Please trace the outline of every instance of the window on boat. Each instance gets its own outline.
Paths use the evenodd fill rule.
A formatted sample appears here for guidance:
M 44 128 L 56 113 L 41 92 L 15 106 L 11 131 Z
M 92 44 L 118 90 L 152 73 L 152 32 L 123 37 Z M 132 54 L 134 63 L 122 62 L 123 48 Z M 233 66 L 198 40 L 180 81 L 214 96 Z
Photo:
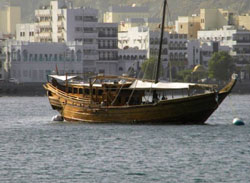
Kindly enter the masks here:
M 68 93 L 72 93 L 72 88 L 70 86 L 68 89 Z
M 102 95 L 103 94 L 103 90 L 98 90 L 98 95 Z
M 119 95 L 117 99 L 120 104 L 121 102 L 121 97 Z
M 94 88 L 92 91 L 93 96 L 94 94 L 95 96 L 96 91 Z
M 89 95 L 89 89 L 84 89 L 84 93 L 87 95 Z
M 78 93 L 77 90 L 77 88 L 73 88 L 74 93 Z
M 116 89 L 117 88 L 113 87 L 112 86 L 111 91 L 116 91 Z
M 79 90 L 79 94 L 83 94 L 83 89 L 81 87 Z

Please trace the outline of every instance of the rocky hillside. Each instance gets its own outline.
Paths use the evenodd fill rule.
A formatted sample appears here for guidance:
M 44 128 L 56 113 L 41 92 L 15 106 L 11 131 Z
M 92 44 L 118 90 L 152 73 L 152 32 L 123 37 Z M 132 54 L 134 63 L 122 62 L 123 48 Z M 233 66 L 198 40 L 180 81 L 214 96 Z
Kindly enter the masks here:
M 245 13 L 250 11 L 250 0 L 168 0 L 170 10 L 173 21 L 178 16 L 185 16 L 193 14 L 198 13 L 200 8 L 221 8 L 231 10 L 237 13 Z M 159 11 L 162 7 L 163 0 L 72 0 L 75 6 L 87 6 L 94 7 L 100 10 L 100 14 L 101 13 L 105 12 L 109 6 L 117 4 L 124 5 L 130 5 L 134 4 L 141 5 L 145 5 L 149 6 L 153 17 L 159 16 Z M 32 21 L 32 17 L 34 14 L 34 9 L 36 9 L 40 6 L 49 4 L 49 0 L 0 0 L 0 4 L 10 1 L 12 5 L 17 5 L 22 7 L 22 12 L 23 22 L 28 22 Z

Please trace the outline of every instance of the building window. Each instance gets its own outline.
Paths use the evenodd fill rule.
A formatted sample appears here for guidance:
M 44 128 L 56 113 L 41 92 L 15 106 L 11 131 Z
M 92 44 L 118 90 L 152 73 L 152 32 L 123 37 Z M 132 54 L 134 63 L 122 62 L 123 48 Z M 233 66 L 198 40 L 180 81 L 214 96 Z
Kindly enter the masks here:
M 32 61 L 33 57 L 33 55 L 31 54 L 29 54 L 29 61 Z
M 81 16 L 75 16 L 75 21 L 82 21 L 83 19 L 83 17 Z
M 81 27 L 76 27 L 75 30 L 75 32 L 80 32 L 84 29 Z
M 59 61 L 63 61 L 63 55 L 61 53 L 59 56 Z
M 54 54 L 54 61 L 57 61 L 57 54 Z
M 39 56 L 39 61 L 43 61 L 43 55 L 41 53 Z
M 23 50 L 23 54 L 22 52 L 23 57 L 23 61 L 28 61 L 28 54 L 27 50 Z
M 38 56 L 39 55 L 35 54 L 34 59 L 34 61 L 37 61 L 38 60 Z
M 77 54 L 77 61 L 81 61 L 81 52 L 82 51 L 78 50 L 76 56 Z
M 47 54 L 45 54 L 45 60 L 48 61 L 49 61 L 49 58 Z

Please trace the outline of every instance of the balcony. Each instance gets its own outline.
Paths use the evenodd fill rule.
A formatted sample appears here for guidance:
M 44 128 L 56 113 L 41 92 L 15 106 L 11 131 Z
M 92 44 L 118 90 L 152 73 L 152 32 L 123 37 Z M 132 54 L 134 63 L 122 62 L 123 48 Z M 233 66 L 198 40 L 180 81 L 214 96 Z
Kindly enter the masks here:
M 56 35 L 60 38 L 64 38 L 64 36 L 63 32 L 60 32 Z
M 119 36 L 116 34 L 108 34 L 102 33 L 98 33 L 98 37 L 110 37 L 108 38 L 112 37 L 117 38 Z
M 58 25 L 58 28 L 60 28 L 64 27 L 64 22 L 63 21 L 59 21 L 57 25 Z
M 39 22 L 38 26 L 41 27 L 52 27 L 51 22 L 49 21 L 41 21 L 43 22 Z
M 83 60 L 97 60 L 98 59 L 98 55 L 97 54 L 95 55 L 85 55 L 83 56 Z
M 41 10 L 35 10 L 35 16 L 38 17 L 46 17 L 51 16 L 52 13 L 50 9 L 45 9 Z
M 118 49 L 118 47 L 116 46 L 104 46 L 98 45 L 98 49 Z
M 39 35 L 39 37 L 46 38 L 51 38 L 52 35 L 51 32 L 40 32 Z

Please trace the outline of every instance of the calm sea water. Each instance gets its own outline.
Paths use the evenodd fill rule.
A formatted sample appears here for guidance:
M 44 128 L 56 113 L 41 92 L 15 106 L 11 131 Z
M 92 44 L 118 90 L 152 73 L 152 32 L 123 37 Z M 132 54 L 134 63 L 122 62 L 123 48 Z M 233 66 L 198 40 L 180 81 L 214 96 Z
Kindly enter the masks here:
M 102 182 L 106 183 L 135 182 L 234 182 L 250 183 L 250 95 L 231 95 L 210 118 L 205 126 L 176 126 L 108 125 L 75 124 L 50 121 L 54 114 L 58 114 L 50 108 L 47 97 L 0 97 L 0 182 L 18 183 L 23 182 Z M 232 126 L 233 117 L 242 117 L 247 125 L 244 126 Z

